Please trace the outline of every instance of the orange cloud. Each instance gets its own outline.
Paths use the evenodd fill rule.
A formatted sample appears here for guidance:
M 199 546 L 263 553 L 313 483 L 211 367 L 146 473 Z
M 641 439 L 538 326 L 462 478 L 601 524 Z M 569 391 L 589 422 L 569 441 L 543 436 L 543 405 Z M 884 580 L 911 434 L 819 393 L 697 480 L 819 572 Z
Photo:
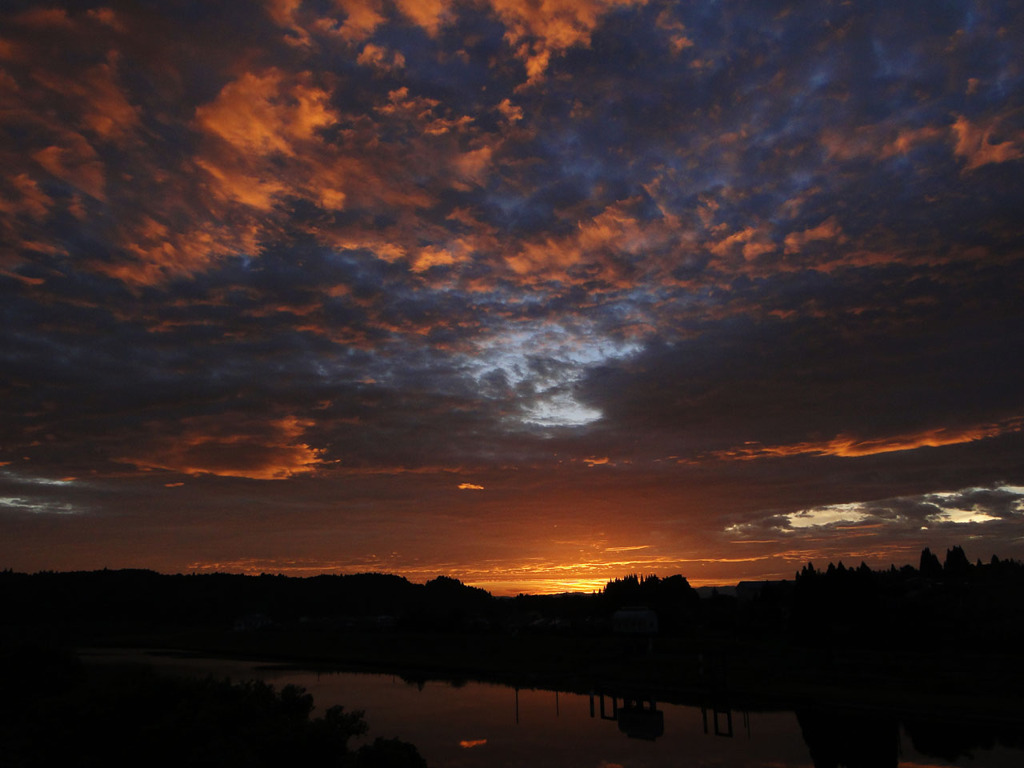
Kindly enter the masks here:
M 755 227 L 748 227 L 740 231 L 732 234 L 717 242 L 712 244 L 710 249 L 712 253 L 718 256 L 727 256 L 734 250 L 738 248 L 741 252 L 745 260 L 749 261 L 775 250 L 775 246 L 771 241 L 767 234 Z
M 301 0 L 268 0 L 266 8 L 268 16 L 277 24 L 289 31 L 288 43 L 310 46 L 314 35 L 331 36 L 351 44 L 360 43 L 371 37 L 381 25 L 387 21 L 388 7 L 380 0 L 334 0 L 332 9 L 327 15 L 311 18 L 309 10 L 303 8 Z M 453 12 L 452 6 L 444 0 L 396 0 L 394 7 L 406 19 L 426 31 L 428 35 L 434 36 Z
M 462 748 L 467 749 L 485 745 L 487 743 L 487 739 L 476 739 L 472 740 L 461 740 L 458 745 Z
M 93 269 L 135 287 L 161 284 L 172 278 L 183 277 L 203 272 L 219 259 L 233 253 L 255 252 L 259 245 L 255 230 L 229 226 L 197 218 L 190 222 L 190 228 L 173 229 L 164 223 L 144 214 L 138 221 L 123 223 L 121 233 L 122 243 L 126 253 L 135 258 L 127 261 L 99 262 L 92 264 Z
M 525 66 L 529 82 L 536 82 L 543 77 L 551 58 L 576 45 L 587 45 L 602 16 L 617 7 L 645 4 L 645 0 L 487 0 L 490 6 L 506 28 L 505 38 Z M 334 0 L 332 12 L 313 18 L 299 0 L 267 0 L 266 13 L 276 24 L 289 31 L 288 43 L 310 46 L 314 36 L 332 36 L 350 44 L 362 43 L 374 35 L 378 28 L 388 21 L 388 13 L 395 11 L 434 38 L 444 24 L 452 21 L 458 7 L 444 0 L 398 0 L 390 7 L 381 0 Z M 693 44 L 684 36 L 676 33 L 672 44 L 680 50 Z
M 877 155 L 878 149 L 878 137 L 877 132 L 873 126 L 861 126 L 840 131 L 832 129 L 824 130 L 820 140 L 830 159 L 848 160 Z
M 27 286 L 37 286 L 45 283 L 45 279 L 41 278 L 31 278 L 0 267 L 0 275 L 16 280 Z M 0 254 L 6 261 L 8 254 L 0 250 Z M 26 247 L 26 244 L 22 243 L 20 247 Z M 16 258 L 9 260 L 16 263 Z
M 298 17 L 303 0 L 267 0 L 266 6 L 267 14 L 276 24 L 287 29 L 292 34 L 285 37 L 288 43 L 309 46 L 311 42 L 309 33 L 302 25 Z
M 36 8 L 22 12 L 15 17 L 14 21 L 21 26 L 40 28 L 73 28 L 74 24 L 64 9 L 51 8 L 51 9 Z
M 463 258 L 455 254 L 452 250 L 445 248 L 433 246 L 429 246 L 420 250 L 416 257 L 412 260 L 411 269 L 415 272 L 423 272 L 435 266 L 444 266 L 451 265 L 463 260 Z
M 396 71 L 405 67 L 405 57 L 401 52 L 391 51 L 385 47 L 376 45 L 371 43 L 366 45 L 357 58 L 357 63 L 361 65 L 384 71 Z
M 766 446 L 758 443 L 750 443 L 740 447 L 712 454 L 713 458 L 744 461 L 764 458 L 787 457 L 801 455 L 828 455 L 840 457 L 858 457 L 910 450 L 925 447 L 939 447 L 967 443 L 1021 431 L 1024 427 L 1024 419 L 1014 419 L 1004 422 L 965 428 L 937 428 L 910 434 L 870 439 L 863 439 L 848 435 L 840 435 L 827 441 L 797 443 L 785 445 Z
M 1023 136 L 1019 134 L 1012 139 L 997 143 L 992 143 L 992 137 L 998 130 L 997 121 L 993 120 L 986 125 L 973 124 L 961 114 L 952 127 L 956 138 L 955 156 L 967 159 L 964 171 L 969 171 L 986 164 L 1007 162 L 1024 157 L 1021 147 Z
M 845 241 L 840 225 L 833 215 L 817 226 L 798 232 L 791 232 L 784 238 L 785 254 L 799 253 L 809 243 L 826 240 L 835 240 L 841 243 Z
M 484 487 L 480 485 L 469 483 L 464 482 L 459 484 L 458 487 L 461 490 L 484 490 Z
M 226 85 L 212 103 L 196 108 L 196 122 L 206 132 L 220 137 L 240 153 L 262 155 L 278 153 L 290 156 L 295 154 L 295 143 L 310 139 L 317 129 L 333 123 L 337 119 L 329 107 L 329 95 L 326 91 L 303 82 L 291 82 L 276 68 L 259 73 L 246 73 L 236 80 Z
M 649 251 L 658 251 L 678 237 L 670 219 L 643 221 L 633 211 L 637 199 L 615 201 L 593 217 L 578 221 L 575 230 L 564 236 L 549 236 L 530 242 L 523 242 L 517 251 L 504 255 L 508 267 L 518 275 L 528 279 L 546 279 L 554 277 L 563 280 L 574 280 L 569 270 L 585 265 L 590 272 L 587 280 L 600 279 L 612 284 L 625 284 L 629 281 L 622 273 L 617 257 L 624 255 L 639 256 Z
M 685 34 L 686 30 L 685 25 L 673 17 L 669 9 L 660 12 L 656 21 L 656 26 L 668 35 L 670 48 L 675 56 L 687 49 L 694 46 L 694 42 Z
M 514 123 L 523 119 L 523 111 L 521 107 L 511 103 L 510 99 L 506 98 L 499 103 L 497 109 L 508 121 Z
M 68 131 L 61 138 L 61 144 L 51 145 L 33 154 L 32 158 L 49 173 L 92 197 L 102 201 L 106 199 L 106 185 L 105 168 L 95 149 L 84 136 L 76 132 Z
M 397 0 L 397 5 L 402 14 L 426 31 L 431 36 L 436 35 L 440 27 L 447 19 L 452 5 L 444 0 Z
M 917 128 L 881 124 L 865 125 L 843 130 L 830 129 L 823 132 L 820 141 L 830 158 L 844 161 L 876 157 L 884 160 L 899 155 L 906 155 L 919 145 L 943 140 L 948 135 L 946 127 L 934 126 L 924 126 Z
M 602 16 L 617 7 L 645 4 L 645 0 L 540 0 L 490 0 L 490 4 L 506 27 L 506 38 L 526 67 L 529 83 L 536 83 L 543 77 L 551 57 L 577 45 L 589 46 L 591 35 Z
M 926 126 L 916 129 L 905 129 L 900 131 L 896 138 L 887 143 L 882 149 L 880 156 L 884 159 L 897 155 L 905 155 L 920 144 L 936 141 L 944 137 L 946 133 L 943 129 L 936 126 Z
M 453 169 L 462 182 L 467 182 L 471 185 L 478 186 L 482 185 L 486 179 L 486 172 L 491 164 L 493 152 L 492 148 L 488 146 L 484 146 L 456 155 L 453 159 Z M 470 188 L 462 186 L 463 190 Z
M 158 137 L 140 131 L 140 110 L 122 86 L 121 59 L 113 51 L 69 76 L 45 65 L 47 57 L 25 42 L 0 44 L 0 50 L 30 69 L 33 89 L 6 72 L 0 72 L 0 93 L 5 104 L 4 122 L 24 123 L 38 137 L 34 146 L 8 166 L 7 182 L 0 190 L 0 237 L 6 244 L 2 265 L 9 270 L 24 260 L 22 254 L 60 251 L 61 245 L 43 225 L 58 205 L 84 219 L 94 200 L 117 203 L 124 190 L 146 189 L 132 205 L 121 205 L 109 228 L 113 247 L 102 259 L 84 260 L 94 269 L 136 287 L 202 273 L 230 254 L 256 255 L 279 234 L 289 201 L 307 200 L 326 214 L 308 228 L 325 246 L 345 242 L 389 260 L 407 259 L 411 269 L 430 281 L 430 267 L 463 262 L 484 247 L 495 253 L 493 233 L 485 226 L 454 239 L 447 226 L 423 221 L 420 212 L 433 206 L 444 189 L 469 190 L 487 182 L 502 140 L 488 140 L 470 116 L 452 112 L 445 104 L 400 89 L 378 109 L 343 115 L 332 102 L 334 81 L 312 73 L 269 68 L 239 73 L 209 101 L 194 108 L 191 126 L 201 137 L 192 156 L 165 168 Z M 87 21 L 91 37 L 104 33 L 100 50 L 115 51 L 119 17 L 101 12 L 71 17 L 62 12 L 26 14 L 24 24 L 77 28 Z M 310 9 L 292 0 L 268 2 L 266 12 L 298 44 L 310 21 Z M 350 30 L 372 30 L 385 4 L 354 2 L 341 3 L 338 11 Z M 408 1 L 397 10 L 429 30 L 444 22 L 446 3 Z M 401 53 L 367 42 L 358 53 L 360 63 L 378 69 L 405 66 Z M 50 124 L 39 97 L 60 101 L 61 122 Z M 72 192 L 58 198 L 48 185 L 50 177 L 61 180 Z M 392 222 L 383 230 L 371 216 L 385 207 Z M 342 210 L 359 212 L 343 222 L 330 216 Z M 500 111 L 513 121 L 517 110 L 509 104 Z M 108 167 L 112 155 L 125 159 Z
M 244 166 L 240 167 L 226 160 L 218 163 L 202 158 L 196 158 L 195 165 L 209 173 L 216 196 L 223 200 L 240 204 L 266 213 L 273 209 L 277 197 L 287 192 L 289 188 L 281 181 L 273 177 L 269 178 L 258 173 L 249 173 Z M 333 202 L 332 208 L 344 204 L 345 194 L 332 190 L 322 194 L 320 199 Z
M 438 136 L 466 127 L 473 122 L 472 118 L 465 116 L 450 117 L 443 114 L 440 100 L 410 94 L 407 86 L 388 91 L 388 101 L 375 109 L 379 114 L 395 117 L 418 124 L 420 132 L 433 136 Z
M 12 188 L 8 196 L 0 197 L 0 213 L 11 215 L 24 215 L 36 220 L 44 219 L 48 214 L 54 202 L 39 186 L 37 182 L 25 172 L 10 179 L 9 183 Z
M 237 424 L 227 417 L 219 418 L 195 417 L 183 420 L 181 432 L 167 437 L 136 456 L 122 457 L 119 461 L 147 470 L 160 469 L 191 475 L 210 475 L 265 480 L 285 479 L 315 471 L 321 464 L 321 452 L 298 440 L 312 423 L 290 417 L 264 422 L 257 421 Z M 153 432 L 167 434 L 166 424 Z
M 119 31 L 123 31 L 123 26 L 118 15 L 112 8 L 102 8 L 87 10 L 87 16 L 99 23 L 115 29 Z
M 76 78 L 41 71 L 34 74 L 33 79 L 42 86 L 77 102 L 83 126 L 102 139 L 111 140 L 123 137 L 139 126 L 138 108 L 131 104 L 118 82 L 119 78 L 117 70 L 119 58 L 116 52 L 110 52 L 105 62 L 85 70 Z
M 345 19 L 339 28 L 340 35 L 347 41 L 360 41 L 372 35 L 376 28 L 386 20 L 382 13 L 382 3 L 377 0 L 336 0 L 336 4 L 344 13 Z

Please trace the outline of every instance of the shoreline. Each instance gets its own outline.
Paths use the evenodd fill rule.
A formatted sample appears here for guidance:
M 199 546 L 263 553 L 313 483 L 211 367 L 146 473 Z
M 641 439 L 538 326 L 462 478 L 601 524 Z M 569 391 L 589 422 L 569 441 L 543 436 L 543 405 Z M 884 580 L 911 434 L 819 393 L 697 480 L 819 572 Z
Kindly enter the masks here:
M 482 682 L 520 688 L 583 694 L 598 693 L 639 696 L 673 704 L 755 711 L 770 711 L 821 708 L 857 711 L 901 718 L 963 721 L 1024 728 L 1024 699 L 1014 678 L 1021 676 L 1011 657 L 986 658 L 988 673 L 1002 666 L 1006 673 L 995 686 L 989 674 L 971 674 L 978 660 L 949 653 L 908 656 L 891 652 L 866 658 L 864 651 L 832 652 L 824 665 L 810 653 L 795 662 L 792 648 L 734 647 L 709 658 L 708 649 L 670 637 L 649 653 L 622 649 L 620 638 L 576 638 L 449 635 L 434 633 L 351 634 L 311 637 L 302 633 L 254 633 L 200 632 L 114 637 L 75 646 L 82 650 L 135 650 L 153 656 L 218 659 L 254 662 L 285 669 L 397 675 L 409 681 Z

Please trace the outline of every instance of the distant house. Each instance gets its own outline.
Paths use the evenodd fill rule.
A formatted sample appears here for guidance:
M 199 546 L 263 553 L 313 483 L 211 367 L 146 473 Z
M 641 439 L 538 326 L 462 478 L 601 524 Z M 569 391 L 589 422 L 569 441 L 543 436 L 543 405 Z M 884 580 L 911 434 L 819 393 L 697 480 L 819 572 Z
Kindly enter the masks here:
M 735 593 L 737 598 L 740 602 L 749 602 L 759 597 L 766 586 L 769 582 L 763 581 L 742 581 L 737 584 Z
M 658 632 L 658 618 L 656 613 L 651 609 L 643 607 L 625 607 L 615 612 L 612 616 L 612 624 L 613 630 L 616 634 L 637 635 L 652 635 Z
M 769 588 L 783 589 L 792 587 L 792 582 L 785 580 L 766 580 L 764 581 L 741 581 L 736 586 L 735 593 L 739 602 L 749 602 L 759 598 L 764 591 Z
M 261 613 L 251 613 L 235 619 L 233 627 L 234 631 L 241 632 L 258 631 L 272 626 L 273 622 L 269 616 Z

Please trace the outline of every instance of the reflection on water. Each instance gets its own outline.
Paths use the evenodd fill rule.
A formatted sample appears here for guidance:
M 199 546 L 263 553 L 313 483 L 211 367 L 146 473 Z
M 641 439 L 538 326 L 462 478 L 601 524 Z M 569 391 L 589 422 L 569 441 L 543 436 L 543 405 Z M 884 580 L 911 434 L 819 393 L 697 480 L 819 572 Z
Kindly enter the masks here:
M 472 682 L 407 681 L 391 675 L 311 672 L 260 667 L 249 663 L 154 657 L 154 662 L 176 671 L 241 679 L 258 677 L 279 687 L 292 682 L 309 690 L 321 710 L 335 704 L 363 710 L 370 729 L 364 739 L 399 738 L 413 743 L 432 768 L 460 768 L 468 766 L 626 768 L 657 768 L 682 765 L 733 768 L 769 765 L 784 768 L 888 766 L 916 767 L 947 765 L 999 768 L 1024 765 L 1024 740 L 1018 730 L 964 723 L 937 723 L 885 715 L 820 708 L 768 712 L 735 710 L 722 701 L 708 701 L 705 706 L 687 706 L 657 701 L 638 692 L 596 691 L 586 694 L 515 688 Z
M 880 717 L 862 713 L 848 713 L 842 714 L 827 710 L 797 711 L 797 717 L 804 738 L 815 766 L 845 765 L 854 768 L 866 767 L 891 768 L 898 766 L 901 744 L 899 722 L 893 717 Z
M 617 696 L 609 696 L 610 708 L 606 713 L 606 695 L 602 693 L 597 695 L 601 719 L 616 721 L 620 730 L 629 737 L 653 741 L 664 734 L 664 713 L 658 709 L 656 701 L 652 698 L 630 697 L 622 697 L 621 702 Z M 595 694 L 590 693 L 590 715 L 592 719 L 595 715 Z
M 528 689 L 514 689 L 474 682 L 455 687 L 439 682 L 408 684 L 399 678 L 355 675 L 291 675 L 279 679 L 304 685 L 321 702 L 358 702 L 371 729 L 368 736 L 399 737 L 414 743 L 432 768 L 467 766 L 530 766 L 534 768 L 581 766 L 592 768 L 647 766 L 651 768 L 685 765 L 751 766 L 764 765 L 766 753 L 779 766 L 812 766 L 793 713 L 761 713 L 753 718 L 751 735 L 727 740 L 704 734 L 702 709 L 657 702 L 653 699 L 596 692 L 592 695 Z

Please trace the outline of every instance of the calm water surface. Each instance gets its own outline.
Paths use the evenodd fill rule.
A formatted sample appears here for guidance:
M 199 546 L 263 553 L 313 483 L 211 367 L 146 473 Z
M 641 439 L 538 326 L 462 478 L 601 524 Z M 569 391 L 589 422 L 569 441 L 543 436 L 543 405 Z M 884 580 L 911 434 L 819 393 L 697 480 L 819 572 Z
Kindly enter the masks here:
M 864 721 L 831 712 L 742 712 L 646 701 L 630 702 L 606 694 L 584 695 L 469 682 L 459 685 L 434 681 L 410 683 L 397 676 L 354 673 L 322 673 L 281 669 L 245 662 L 157 657 L 130 652 L 93 655 L 94 660 L 145 660 L 172 671 L 241 679 L 259 678 L 280 687 L 290 683 L 303 687 L 314 696 L 319 710 L 335 704 L 363 711 L 370 730 L 361 741 L 397 737 L 414 744 L 432 768 L 480 767 L 537 768 L 652 768 L 686 766 L 809 768 L 816 766 L 971 766 L 1001 768 L 1024 766 L 1024 751 L 1005 747 L 989 737 L 965 749 L 963 739 L 948 739 L 957 722 L 910 733 L 893 722 Z

